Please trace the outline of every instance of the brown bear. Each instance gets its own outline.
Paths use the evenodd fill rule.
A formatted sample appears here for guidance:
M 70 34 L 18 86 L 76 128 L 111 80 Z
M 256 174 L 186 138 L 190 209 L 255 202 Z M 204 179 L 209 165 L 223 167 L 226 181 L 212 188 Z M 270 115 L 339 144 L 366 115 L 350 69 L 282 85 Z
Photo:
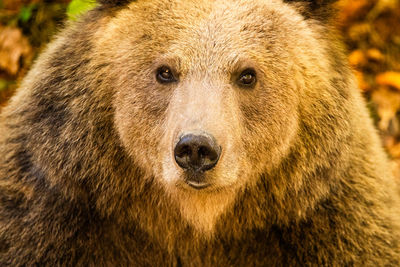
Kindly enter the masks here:
M 0 266 L 293 266 L 400 266 L 400 204 L 387 159 L 347 64 L 340 44 L 332 27 L 333 1 L 233 0 L 142 0 L 134 1 L 102 0 L 96 8 L 61 32 L 39 59 L 0 118 Z

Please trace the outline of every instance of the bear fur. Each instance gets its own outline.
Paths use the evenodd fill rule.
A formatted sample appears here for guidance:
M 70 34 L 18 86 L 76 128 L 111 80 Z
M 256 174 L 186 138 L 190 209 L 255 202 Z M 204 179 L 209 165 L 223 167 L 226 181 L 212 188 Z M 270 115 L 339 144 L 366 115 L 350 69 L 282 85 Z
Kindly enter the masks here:
M 16 94 L 0 116 L 0 266 L 76 266 L 400 266 L 400 202 L 388 161 L 331 24 L 332 1 L 232 0 L 225 1 L 193 0 L 146 0 L 130 1 L 104 0 L 79 21 L 66 27 L 39 58 Z M 216 167 L 204 174 L 212 186 L 199 190 L 189 187 L 184 181 L 185 173 L 175 163 L 172 151 L 180 133 L 204 131 L 212 134 L 222 147 L 222 155 Z M 252 88 L 238 86 L 237 79 L 243 69 L 255 69 L 257 81 Z M 155 79 L 159 66 L 169 66 L 177 79 L 173 83 L 161 84 Z

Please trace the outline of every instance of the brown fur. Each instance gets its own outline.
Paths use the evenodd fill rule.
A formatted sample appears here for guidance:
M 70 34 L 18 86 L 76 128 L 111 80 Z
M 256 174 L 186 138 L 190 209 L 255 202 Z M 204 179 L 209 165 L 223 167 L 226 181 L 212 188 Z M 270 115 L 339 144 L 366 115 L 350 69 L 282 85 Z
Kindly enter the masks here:
M 400 205 L 386 157 L 341 51 L 327 17 L 330 1 L 312 1 L 308 4 L 277 0 L 182 1 L 146 0 L 132 2 L 107 0 L 77 23 L 67 27 L 41 56 L 0 118 L 0 265 L 23 266 L 29 265 L 170 266 L 294 266 L 310 265 L 345 266 L 398 266 L 400 262 Z M 202 190 L 193 189 L 183 182 L 184 174 L 173 160 L 173 148 L 181 134 L 198 131 L 211 133 L 222 147 L 222 156 L 216 167 L 205 174 L 210 187 Z M 257 83 L 254 88 L 240 88 L 235 81 L 242 70 L 251 67 L 257 71 Z M 179 82 L 166 85 L 156 83 L 155 70 L 162 65 L 171 66 Z

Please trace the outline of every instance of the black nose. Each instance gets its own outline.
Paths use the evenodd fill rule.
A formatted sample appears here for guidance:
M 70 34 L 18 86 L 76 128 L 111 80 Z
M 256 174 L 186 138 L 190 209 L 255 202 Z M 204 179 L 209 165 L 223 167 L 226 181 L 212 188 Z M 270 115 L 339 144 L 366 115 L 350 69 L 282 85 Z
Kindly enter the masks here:
M 217 163 L 219 159 L 221 152 L 221 148 L 217 144 L 216 140 L 212 136 L 204 135 L 200 135 L 188 134 L 181 137 L 180 141 L 176 145 L 174 151 L 175 159 L 178 165 L 185 170 L 189 170 L 197 172 L 203 172 L 212 169 Z

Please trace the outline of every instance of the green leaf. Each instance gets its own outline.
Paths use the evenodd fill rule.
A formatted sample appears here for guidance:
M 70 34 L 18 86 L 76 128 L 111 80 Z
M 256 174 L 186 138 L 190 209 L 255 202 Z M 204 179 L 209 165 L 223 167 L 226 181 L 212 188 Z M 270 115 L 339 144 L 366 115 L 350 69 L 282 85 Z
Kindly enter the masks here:
M 32 16 L 32 11 L 36 6 L 36 4 L 31 4 L 27 6 L 23 6 L 20 11 L 18 17 L 19 20 L 24 23 L 28 21 Z
M 96 2 L 95 0 L 72 0 L 68 6 L 67 10 L 67 14 L 70 20 L 76 20 L 80 17 L 79 16 L 85 13 L 95 7 L 97 3 Z
M 0 79 L 0 91 L 7 89 L 9 85 L 9 82 L 3 79 Z

